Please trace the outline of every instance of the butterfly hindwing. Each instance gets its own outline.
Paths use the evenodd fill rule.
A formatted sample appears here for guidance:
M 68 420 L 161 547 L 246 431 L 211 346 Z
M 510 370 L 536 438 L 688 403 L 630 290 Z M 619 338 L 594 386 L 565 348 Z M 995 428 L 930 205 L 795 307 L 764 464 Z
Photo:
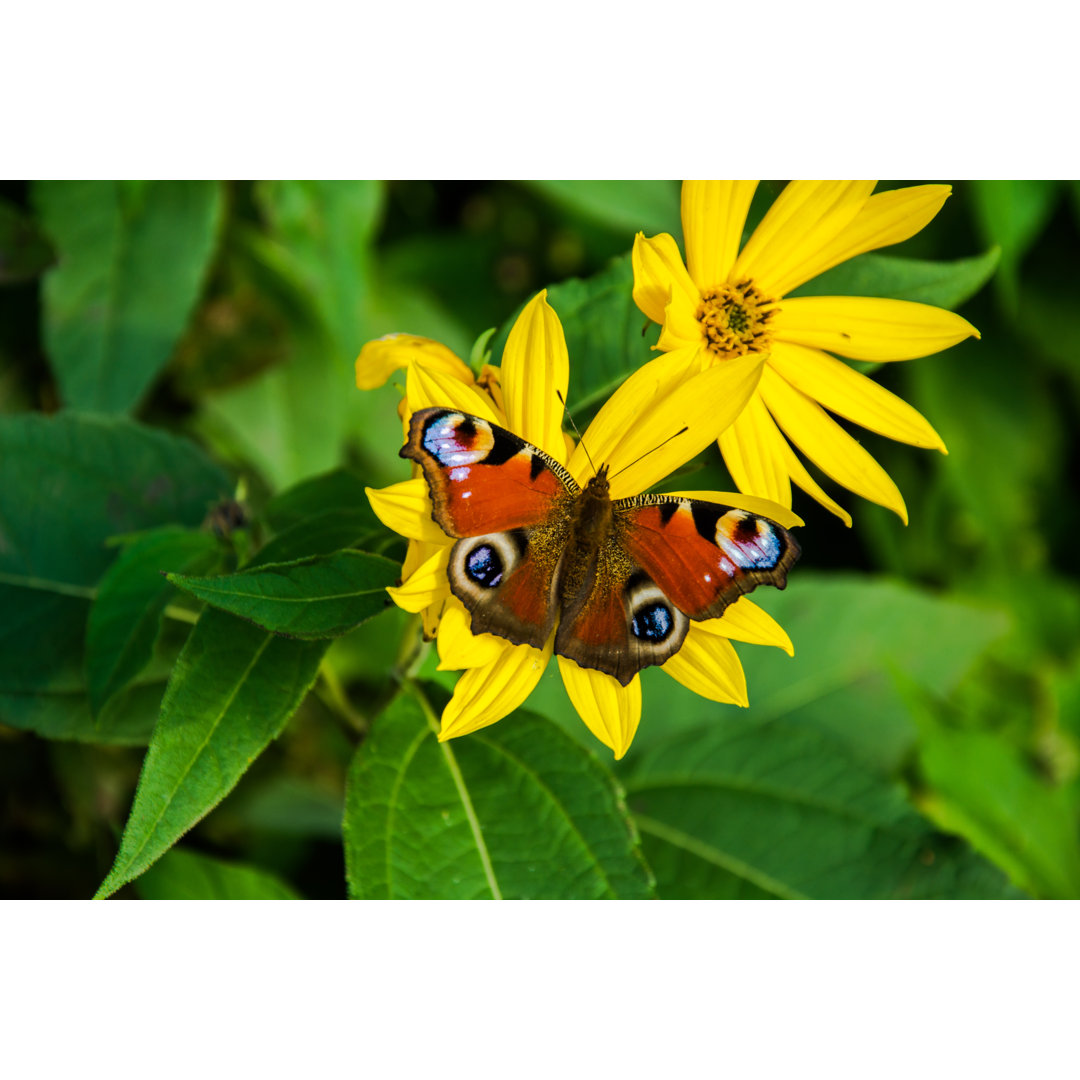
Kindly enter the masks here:
M 734 507 L 671 496 L 644 496 L 615 503 L 616 514 L 624 518 L 624 543 L 629 555 L 654 581 L 667 598 L 693 621 L 718 617 L 730 603 L 763 583 L 785 588 L 786 574 L 801 553 L 797 542 L 787 530 L 771 520 Z
M 543 648 L 553 629 L 557 611 L 554 599 L 554 583 L 567 521 L 568 507 L 579 490 L 571 477 L 555 460 L 510 432 L 478 417 L 442 407 L 417 411 L 411 419 L 409 437 L 400 455 L 419 462 L 431 493 L 434 520 L 448 535 L 459 539 L 451 550 L 448 572 L 451 589 L 471 614 L 473 633 L 491 632 L 516 643 Z

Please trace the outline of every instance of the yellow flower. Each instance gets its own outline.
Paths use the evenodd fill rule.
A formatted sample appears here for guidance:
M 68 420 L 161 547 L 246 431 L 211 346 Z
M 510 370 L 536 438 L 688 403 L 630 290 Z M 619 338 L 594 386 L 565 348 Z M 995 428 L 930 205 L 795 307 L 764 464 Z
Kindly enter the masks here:
M 861 253 L 903 241 L 921 230 L 936 214 L 952 190 L 946 185 L 922 185 L 872 195 L 874 181 L 792 181 L 781 193 L 740 252 L 739 245 L 756 182 L 684 182 L 682 189 L 681 211 L 686 255 L 685 265 L 674 239 L 666 233 L 649 239 L 638 233 L 633 250 L 634 298 L 641 311 L 663 327 L 657 349 L 685 356 L 685 371 L 752 354 L 766 358 L 759 386 L 738 418 L 719 437 L 720 450 L 738 487 L 790 507 L 792 481 L 850 525 L 851 517 L 814 482 L 788 440 L 835 481 L 859 495 L 892 509 L 907 523 L 906 507 L 898 488 L 874 458 L 829 415 L 826 409 L 890 439 L 947 452 L 939 435 L 915 409 L 829 353 L 857 360 L 894 361 L 927 356 L 979 332 L 959 315 L 928 305 L 890 299 L 815 296 L 784 299 L 790 291 L 826 270 Z
M 497 721 L 521 705 L 536 686 L 553 652 L 553 636 L 542 650 L 471 631 L 469 614 L 450 591 L 447 575 L 448 556 L 454 541 L 435 524 L 426 481 L 418 477 L 368 494 L 375 511 L 387 526 L 426 548 L 403 571 L 403 585 L 388 590 L 398 605 L 410 611 L 441 610 L 436 639 L 442 670 L 464 670 L 441 719 L 441 740 L 467 734 Z M 626 498 L 648 488 L 712 442 L 719 421 L 734 419 L 755 389 L 763 365 L 752 357 L 674 380 L 667 368 L 648 365 L 626 381 L 601 409 L 583 438 L 595 462 L 610 465 L 612 499 Z M 569 378 L 569 361 L 562 326 L 542 291 L 523 310 L 507 339 L 500 378 L 502 406 L 464 380 L 432 368 L 418 355 L 408 367 L 406 396 L 409 412 L 436 405 L 461 410 L 509 429 L 563 464 L 582 486 L 594 473 L 587 457 L 562 431 L 563 406 Z M 770 616 L 743 597 L 717 619 L 693 623 L 680 651 L 663 664 L 664 671 L 696 692 L 715 701 L 747 705 L 744 673 L 729 639 L 777 646 L 792 653 L 789 637 Z M 625 687 L 612 677 L 559 656 L 559 668 L 570 699 L 590 731 L 621 758 L 628 749 L 640 719 L 641 693 L 638 675 Z M 789 526 L 802 523 L 791 511 L 760 499 L 726 493 L 677 493 L 743 507 Z M 684 427 L 681 437 L 664 441 Z
M 452 392 L 461 394 L 472 412 L 493 407 L 504 423 L 502 400 L 498 368 L 486 364 L 476 380 L 469 367 L 446 346 L 432 339 L 401 333 L 392 333 L 370 342 L 362 348 L 355 365 L 357 387 L 361 389 L 374 389 L 384 384 L 395 371 L 406 371 L 406 390 L 398 409 L 403 425 L 403 432 L 407 434 L 409 416 L 417 406 L 409 406 L 409 390 L 425 399 L 447 380 L 462 387 Z M 413 579 L 416 570 L 429 562 L 433 555 L 445 548 L 447 536 L 429 519 L 423 535 L 410 539 L 402 571 L 403 579 Z M 430 639 L 435 637 L 445 596 L 439 595 L 423 608 L 402 604 L 421 615 L 425 636 Z M 409 507 L 408 495 L 398 496 L 398 489 L 407 492 L 413 490 L 408 483 L 383 490 L 384 503 L 389 514 L 401 497 Z M 413 465 L 412 472 L 415 479 L 420 476 L 419 466 Z

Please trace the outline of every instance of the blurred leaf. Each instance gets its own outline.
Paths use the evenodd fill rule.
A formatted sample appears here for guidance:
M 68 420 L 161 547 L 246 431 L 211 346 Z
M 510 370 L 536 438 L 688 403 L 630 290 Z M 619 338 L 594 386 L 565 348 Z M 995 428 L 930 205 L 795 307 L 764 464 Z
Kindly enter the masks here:
M 175 589 L 161 574 L 167 570 L 209 571 L 219 559 L 220 545 L 212 535 L 169 526 L 149 532 L 124 549 L 102 579 L 87 622 L 85 662 L 88 692 L 93 713 L 98 714 L 110 698 L 134 680 L 151 659 L 163 612 Z
M 164 677 L 131 685 L 114 695 L 96 717 L 92 712 L 87 694 L 81 690 L 16 693 L 0 693 L 0 723 L 17 729 L 30 731 L 43 738 L 117 745 L 145 746 L 149 740 L 158 716 L 165 684 Z
M 881 773 L 896 773 L 914 745 L 916 730 L 907 705 L 893 683 L 892 672 L 901 671 L 922 688 L 942 697 L 952 692 L 989 644 L 1006 632 L 1008 623 L 999 611 L 943 598 L 904 584 L 853 575 L 803 573 L 797 566 L 785 591 L 758 590 L 752 598 L 784 627 L 795 646 L 794 658 L 775 648 L 736 644 L 746 675 L 751 708 L 734 714 L 729 723 L 763 722 L 779 718 L 824 732 L 842 741 L 857 758 Z M 700 698 L 663 675 L 643 679 L 643 719 L 635 743 L 635 750 L 734 712 Z
M 607 269 L 587 279 L 571 279 L 550 287 L 547 298 L 563 325 L 570 359 L 570 375 L 567 404 L 576 417 L 605 399 L 628 375 L 656 356 L 650 350 L 658 339 L 659 331 L 637 307 L 632 298 L 633 274 L 628 255 L 614 261 Z M 501 358 L 509 332 L 517 317 L 517 312 L 500 329 L 493 342 L 493 355 Z
M 645 857 L 656 878 L 660 897 L 666 899 L 717 900 L 772 900 L 780 898 L 777 894 L 760 887 L 748 879 L 721 867 L 696 851 L 646 831 L 641 831 L 641 843 Z
M 51 181 L 37 183 L 33 190 L 42 224 L 60 251 L 60 265 L 46 276 L 44 287 L 44 337 L 65 404 L 103 412 L 124 412 L 134 409 L 157 374 L 170 358 L 203 286 L 223 216 L 224 202 L 219 184 L 199 181 L 152 182 L 131 190 L 118 183 Z
M 176 664 L 146 756 L 133 805 L 113 868 L 96 895 L 104 898 L 141 874 L 227 795 L 270 741 L 278 736 L 314 682 L 326 645 L 322 642 L 302 642 L 276 636 L 219 611 L 206 610 L 193 630 Z
M 543 718 L 520 711 L 503 722 L 462 739 L 440 744 L 417 699 L 402 694 L 378 720 L 357 753 L 349 775 L 344 829 L 350 895 L 356 898 L 648 898 L 652 886 L 617 788 L 596 758 Z
M 294 890 L 272 874 L 257 868 L 229 862 L 191 851 L 174 848 L 168 852 L 135 883 L 135 889 L 142 900 L 295 900 L 300 898 Z
M 335 357 L 329 338 L 314 333 L 296 334 L 290 359 L 236 386 L 205 396 L 198 421 L 199 431 L 218 445 L 219 449 L 254 465 L 275 490 L 311 475 L 328 470 L 339 464 L 347 428 L 348 394 L 358 394 L 340 357 Z
M 951 309 L 957 308 L 976 294 L 993 277 L 1001 256 L 1001 248 L 994 247 L 981 255 L 950 261 L 920 260 L 873 253 L 860 255 L 831 269 L 792 291 L 791 296 L 822 296 L 837 295 L 893 298 Z
M 29 415 L 0 418 L 0 611 L 0 693 L 65 692 L 84 691 L 83 640 L 93 588 L 117 553 L 105 543 L 109 537 L 167 524 L 198 526 L 211 503 L 231 487 L 225 474 L 192 443 L 121 419 L 63 413 L 51 418 Z
M 388 559 L 362 552 L 340 551 L 335 554 L 276 564 L 263 564 L 259 568 L 216 577 L 199 577 L 170 573 L 167 581 L 217 608 L 250 621 L 267 630 L 297 638 L 312 639 L 337 637 L 384 610 L 391 603 L 385 587 L 394 585 L 400 576 L 400 566 Z
M 1077 829 L 1077 792 L 1042 779 L 1001 736 L 979 731 L 951 729 L 936 716 L 932 704 L 925 699 L 912 705 L 920 726 L 919 763 L 929 789 L 919 794 L 918 805 L 940 828 L 963 837 L 1006 871 L 1014 883 L 1037 897 L 1048 899 L 1080 899 L 1080 836 Z
M 375 530 L 380 526 L 371 508 L 365 492 L 367 484 L 361 477 L 346 469 L 339 468 L 294 485 L 271 499 L 265 509 L 265 518 L 275 530 L 282 530 L 325 512 L 339 510 L 344 510 L 366 515 Z
M 0 200 L 0 285 L 31 281 L 41 275 L 56 259 L 56 254 L 48 240 L 39 230 L 34 222 L 9 203 Z
M 293 836 L 324 838 L 340 843 L 343 807 L 340 796 L 313 782 L 295 776 L 282 775 L 273 777 L 254 788 L 248 787 L 248 795 L 239 813 L 244 824 L 253 829 Z
M 616 231 L 625 232 L 627 249 L 632 245 L 634 234 L 641 230 L 650 235 L 662 232 L 678 235 L 680 227 L 680 188 L 678 182 L 667 180 L 626 181 L 614 180 L 583 181 L 577 180 L 529 181 L 528 186 L 557 205 L 598 222 Z
M 779 719 L 763 724 L 732 717 L 726 723 L 713 722 L 667 740 L 634 757 L 623 779 L 640 830 L 775 896 L 787 898 L 990 898 L 1008 895 L 1002 875 L 967 848 L 934 833 L 907 804 L 899 787 L 866 770 L 835 741 L 807 726 Z M 683 896 L 681 878 L 657 880 L 661 897 Z M 700 878 L 694 893 L 702 893 Z
M 378 181 L 275 181 L 258 184 L 255 196 L 267 219 L 274 239 L 281 245 L 281 256 L 321 315 L 335 347 L 339 368 L 348 371 L 364 341 L 363 329 L 368 316 L 372 271 L 370 250 L 385 198 L 383 187 Z
M 1020 263 L 1049 220 L 1059 193 L 1059 182 L 1049 180 L 977 180 L 970 182 L 971 205 L 977 229 L 987 242 L 1000 245 L 1002 253 L 998 287 L 1007 305 L 1015 313 L 1017 305 Z

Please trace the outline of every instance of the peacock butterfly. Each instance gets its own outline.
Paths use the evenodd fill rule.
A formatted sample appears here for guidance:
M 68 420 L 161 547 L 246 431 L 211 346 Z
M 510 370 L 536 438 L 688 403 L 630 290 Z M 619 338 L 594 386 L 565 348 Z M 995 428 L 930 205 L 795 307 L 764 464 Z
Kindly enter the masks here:
M 412 414 L 407 442 L 399 454 L 418 463 L 430 488 L 434 521 L 456 542 L 451 549 L 448 571 L 451 589 L 470 613 L 473 633 L 492 633 L 513 642 L 543 648 L 557 623 L 554 652 L 627 683 L 644 667 L 661 664 L 679 650 L 690 622 L 716 618 L 739 597 L 765 582 L 781 588 L 801 549 L 789 532 L 773 521 L 736 508 L 688 498 L 648 494 L 612 501 L 606 464 L 581 489 L 563 465 L 516 435 L 483 419 L 446 408 L 425 408 Z

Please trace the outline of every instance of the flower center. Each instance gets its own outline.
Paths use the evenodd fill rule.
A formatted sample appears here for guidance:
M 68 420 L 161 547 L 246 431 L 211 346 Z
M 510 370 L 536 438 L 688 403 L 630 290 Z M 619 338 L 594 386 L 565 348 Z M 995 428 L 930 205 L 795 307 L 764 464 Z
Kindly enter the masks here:
M 735 285 L 724 283 L 704 291 L 696 316 L 702 327 L 708 348 L 717 356 L 725 359 L 762 351 L 767 343 L 767 324 L 775 309 L 772 302 L 747 278 Z

